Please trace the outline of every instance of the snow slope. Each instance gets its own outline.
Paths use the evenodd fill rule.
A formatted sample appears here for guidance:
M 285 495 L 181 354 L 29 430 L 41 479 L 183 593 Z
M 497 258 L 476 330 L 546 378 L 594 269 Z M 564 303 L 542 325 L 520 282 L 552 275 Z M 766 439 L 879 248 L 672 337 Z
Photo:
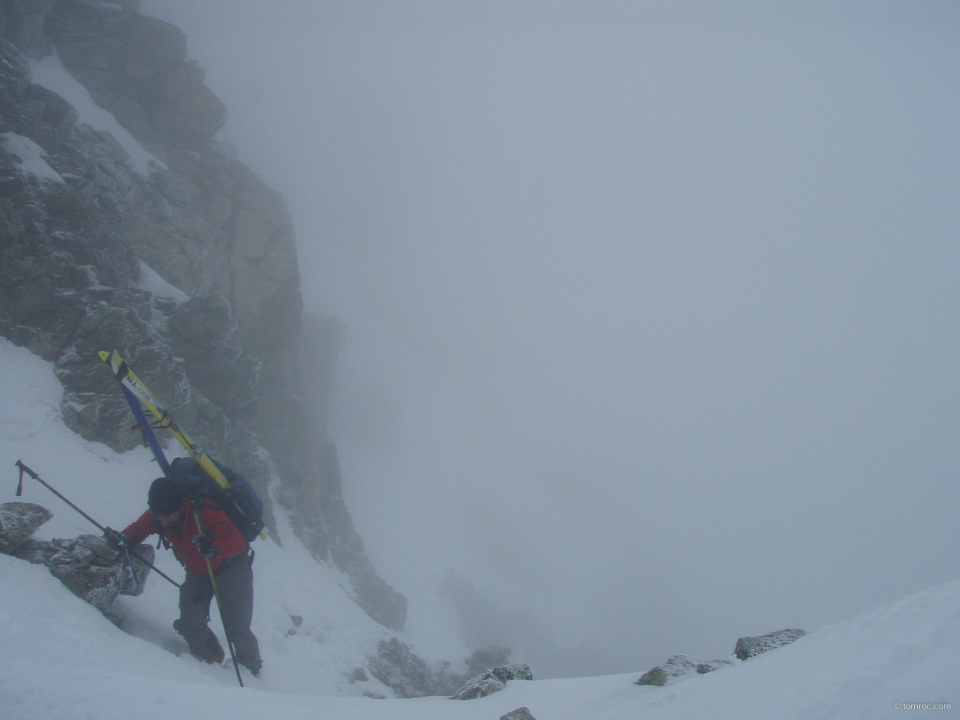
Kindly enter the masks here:
M 387 634 L 348 599 L 336 568 L 316 564 L 294 541 L 288 527 L 280 526 L 283 549 L 269 541 L 256 543 L 254 629 L 260 640 L 265 663 L 264 678 L 244 677 L 246 688 L 239 688 L 232 667 L 204 666 L 183 653 L 185 647 L 170 625 L 176 614 L 176 589 L 152 575 L 141 598 L 121 597 L 114 606 L 124 618 L 124 633 L 66 590 L 45 568 L 0 555 L 0 718 L 31 719 L 161 720 L 186 712 L 189 717 L 286 718 L 493 720 L 523 705 L 539 720 L 634 720 L 646 718 L 900 718 L 920 711 L 894 705 L 950 703 L 948 709 L 928 710 L 931 717 L 960 717 L 960 581 L 944 584 L 840 624 L 815 631 L 790 646 L 704 676 L 689 677 L 660 688 L 633 685 L 643 668 L 629 675 L 510 683 L 505 691 L 466 703 L 437 698 L 406 700 L 363 698 L 363 693 L 390 694 L 377 680 L 350 683 L 346 676 Z M 58 409 L 62 392 L 49 364 L 0 338 L 0 468 L 9 468 L 8 481 L 0 477 L 0 502 L 14 501 L 18 458 L 103 524 L 121 527 L 142 512 L 147 487 L 157 471 L 144 448 L 120 456 L 101 445 L 81 440 L 63 426 Z M 36 535 L 41 537 L 71 536 L 96 530 L 36 482 L 26 479 L 22 500 L 42 503 L 56 514 Z M 157 564 L 174 578 L 183 574 L 170 554 L 160 551 Z M 293 614 L 304 620 L 295 628 Z

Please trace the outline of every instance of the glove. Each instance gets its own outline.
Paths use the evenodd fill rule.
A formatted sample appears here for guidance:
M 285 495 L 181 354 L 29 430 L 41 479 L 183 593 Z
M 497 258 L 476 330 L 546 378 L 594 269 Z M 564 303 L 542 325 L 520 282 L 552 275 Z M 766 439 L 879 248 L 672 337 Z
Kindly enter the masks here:
M 209 530 L 204 530 L 202 533 L 193 538 L 193 542 L 197 545 L 198 551 L 203 555 L 209 558 L 214 558 L 218 556 L 218 551 L 214 544 L 213 538 Z
M 114 550 L 119 550 L 126 547 L 128 543 L 124 534 L 109 527 L 104 530 L 103 536 L 107 544 Z

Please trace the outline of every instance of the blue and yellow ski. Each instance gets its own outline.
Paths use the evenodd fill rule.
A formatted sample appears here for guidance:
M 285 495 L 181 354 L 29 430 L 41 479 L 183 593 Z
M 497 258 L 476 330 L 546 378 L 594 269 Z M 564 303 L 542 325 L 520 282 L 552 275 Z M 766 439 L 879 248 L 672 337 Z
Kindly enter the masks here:
M 112 352 L 100 351 L 99 356 L 110 368 L 115 378 L 120 384 L 125 397 L 144 433 L 146 440 L 165 474 L 170 466 L 152 432 L 154 428 L 166 429 L 200 465 L 220 487 L 226 489 L 228 485 L 227 479 L 206 453 L 179 428 L 176 422 L 159 399 L 153 394 L 133 372 L 116 350 Z M 144 409 L 157 420 L 153 425 L 147 424 Z

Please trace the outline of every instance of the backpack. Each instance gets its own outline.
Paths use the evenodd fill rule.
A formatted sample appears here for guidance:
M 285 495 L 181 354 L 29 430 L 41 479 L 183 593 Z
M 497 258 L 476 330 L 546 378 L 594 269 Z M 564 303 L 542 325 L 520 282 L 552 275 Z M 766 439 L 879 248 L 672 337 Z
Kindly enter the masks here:
M 170 464 L 167 478 L 175 484 L 183 495 L 192 500 L 210 500 L 223 510 L 232 523 L 238 528 L 249 543 L 257 538 L 263 530 L 263 503 L 249 482 L 240 474 L 214 460 L 212 461 L 229 483 L 224 489 L 191 457 L 175 458 Z

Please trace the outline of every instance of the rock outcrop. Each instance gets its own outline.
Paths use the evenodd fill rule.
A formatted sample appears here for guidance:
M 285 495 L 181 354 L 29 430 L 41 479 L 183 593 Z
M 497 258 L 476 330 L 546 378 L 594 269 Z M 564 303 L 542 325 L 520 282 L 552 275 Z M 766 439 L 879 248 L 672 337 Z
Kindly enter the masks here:
M 407 645 L 395 638 L 379 642 L 377 656 L 369 658 L 369 669 L 375 678 L 392 689 L 398 698 L 411 698 L 438 695 L 435 675 L 424 660 L 412 653 Z
M 745 660 L 793 642 L 806 634 L 804 630 L 789 628 L 760 636 L 739 638 L 736 644 L 734 653 L 738 659 Z
M 532 673 L 528 665 L 522 664 L 492 666 L 487 663 L 492 660 L 505 660 L 511 651 L 507 648 L 493 647 L 474 652 L 465 662 L 469 671 L 464 674 L 452 672 L 450 663 L 444 662 L 434 667 L 413 653 L 407 645 L 396 638 L 379 642 L 377 655 L 368 658 L 368 668 L 375 678 L 392 689 L 397 697 L 406 698 L 433 696 L 446 696 L 456 699 L 468 699 L 484 696 L 502 689 L 509 680 L 516 679 L 532 680 Z
M 720 659 L 699 663 L 696 664 L 696 672 L 699 674 L 705 674 L 714 671 L 723 667 L 731 666 L 734 664 L 732 660 L 727 660 Z
M 148 545 L 140 545 L 133 549 L 137 556 L 111 548 L 100 536 L 83 535 L 70 539 L 36 540 L 29 536 L 40 526 L 52 517 L 52 513 L 37 504 L 16 502 L 0 505 L 0 518 L 2 525 L 0 532 L 0 552 L 37 564 L 42 564 L 73 593 L 96 608 L 113 621 L 117 621 L 110 613 L 110 606 L 119 594 L 136 596 L 141 594 L 154 557 L 154 548 Z
M 686 655 L 679 654 L 673 656 L 661 665 L 656 666 L 645 673 L 636 681 L 636 685 L 649 685 L 662 686 L 671 680 L 696 672 L 697 664 L 690 660 Z
M 705 674 L 724 667 L 732 666 L 735 661 L 721 659 L 698 663 L 690 660 L 687 656 L 679 654 L 673 656 L 663 664 L 654 667 L 642 675 L 634 684 L 661 686 L 694 673 Z M 738 639 L 733 656 L 742 661 L 790 643 L 803 636 L 805 632 L 799 629 L 787 629 L 755 637 L 743 637 Z
M 664 664 L 656 666 L 645 673 L 634 683 L 638 685 L 646 685 L 661 686 L 689 675 L 696 674 L 705 674 L 734 664 L 732 660 L 713 660 L 705 662 L 694 662 L 685 655 L 679 654 L 671 657 Z
M 142 441 L 115 383 L 97 357 L 97 351 L 117 349 L 205 451 L 247 476 L 265 502 L 268 528 L 273 526 L 268 484 L 277 478 L 277 496 L 300 540 L 318 560 L 333 560 L 351 580 L 354 598 L 377 622 L 399 630 L 405 622 L 406 599 L 381 580 L 369 560 L 342 498 L 336 455 L 325 436 L 321 414 L 306 405 L 300 382 L 302 306 L 294 231 L 282 198 L 239 161 L 234 148 L 213 138 L 227 118 L 225 107 L 204 83 L 204 71 L 186 57 L 186 37 L 177 27 L 139 14 L 137 0 L 5 0 L 0 6 L 0 335 L 52 362 L 65 391 L 62 409 L 66 424 L 82 436 L 123 452 Z M 117 126 L 98 126 L 47 85 L 33 83 L 37 68 L 80 85 L 100 107 L 112 113 Z M 343 328 L 327 322 L 323 365 L 328 383 Z
M 368 665 L 372 675 L 378 680 L 392 689 L 396 697 L 407 698 L 448 695 L 465 682 L 467 676 L 450 672 L 450 664 L 445 662 L 436 667 L 432 667 L 425 661 L 413 653 L 407 645 L 395 638 L 379 642 L 377 655 L 368 658 Z
M 527 707 L 523 706 L 501 716 L 500 720 L 536 720 Z
M 73 593 L 102 612 L 111 620 L 110 606 L 119 594 L 137 596 L 143 591 L 144 583 L 150 568 L 132 555 L 129 562 L 125 554 L 109 547 L 101 536 L 81 535 L 75 538 L 44 541 L 28 538 L 10 554 L 35 564 L 43 564 Z M 154 559 L 154 547 L 143 544 L 132 549 L 145 561 L 152 563 Z
M 534 680 L 530 667 L 522 663 L 493 668 L 467 683 L 451 696 L 451 699 L 466 700 L 484 697 L 504 689 L 509 680 Z
M 52 513 L 44 507 L 35 503 L 14 502 L 0 504 L 0 552 L 10 554 L 39 527 L 52 518 Z

